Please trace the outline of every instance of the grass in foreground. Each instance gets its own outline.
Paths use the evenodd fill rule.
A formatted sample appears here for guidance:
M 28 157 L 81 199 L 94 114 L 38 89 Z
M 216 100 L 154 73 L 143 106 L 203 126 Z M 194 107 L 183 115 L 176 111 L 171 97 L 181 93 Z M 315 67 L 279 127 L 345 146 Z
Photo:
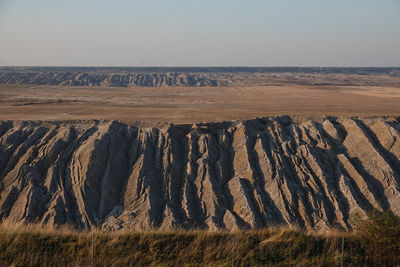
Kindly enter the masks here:
M 159 231 L 147 232 L 122 232 L 112 233 L 94 232 L 93 261 L 95 266 L 230 266 L 264 266 L 340 266 L 342 259 L 344 266 L 392 266 L 400 263 L 399 239 L 400 227 L 399 218 L 388 213 L 379 214 L 375 213 L 358 225 L 357 230 L 351 233 L 332 232 L 319 235 L 288 228 L 274 228 L 256 231 L 241 231 L 233 233 L 223 232 L 187 231 L 163 232 Z M 92 232 L 75 232 L 67 230 L 59 231 L 45 231 L 27 227 L 22 229 L 14 229 L 4 226 L 0 230 L 0 266 L 90 266 L 92 261 Z M 344 239 L 344 243 L 342 255 L 342 243 Z

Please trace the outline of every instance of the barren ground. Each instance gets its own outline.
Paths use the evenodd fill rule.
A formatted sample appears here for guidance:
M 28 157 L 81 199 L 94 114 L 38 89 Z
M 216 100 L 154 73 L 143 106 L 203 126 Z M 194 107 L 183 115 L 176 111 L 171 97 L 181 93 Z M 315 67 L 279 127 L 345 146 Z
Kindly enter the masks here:
M 400 115 L 400 84 L 384 84 L 379 86 L 359 85 L 304 85 L 283 83 L 274 85 L 264 86 L 255 85 L 249 86 L 238 85 L 226 87 L 88 87 L 21 85 L 0 85 L 0 120 L 61 120 L 84 119 L 114 119 L 131 121 L 136 120 L 152 122 L 159 121 L 168 121 L 178 123 L 188 123 L 202 121 L 214 121 L 244 119 L 279 114 L 294 115 L 371 116 Z

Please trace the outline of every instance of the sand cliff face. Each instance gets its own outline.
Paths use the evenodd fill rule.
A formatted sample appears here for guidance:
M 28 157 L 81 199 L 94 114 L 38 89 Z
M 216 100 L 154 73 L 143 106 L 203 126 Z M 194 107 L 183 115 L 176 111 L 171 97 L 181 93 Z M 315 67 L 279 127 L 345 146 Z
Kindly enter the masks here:
M 246 121 L 187 125 L 167 125 L 157 128 L 143 128 L 112 121 L 46 122 L 0 122 L 0 219 L 14 222 L 37 223 L 48 226 L 70 224 L 81 228 L 100 227 L 104 229 L 150 229 L 193 228 L 197 227 L 213 229 L 260 228 L 275 224 L 293 224 L 315 230 L 333 227 L 351 228 L 353 213 L 363 214 L 370 209 L 390 209 L 400 216 L 400 122 L 395 118 L 340 118 L 292 119 L 288 117 L 268 117 Z
M 150 67 L 146 68 L 130 67 L 4 67 L 0 67 L 0 84 L 22 84 L 56 86 L 81 86 L 104 87 L 172 87 L 176 86 L 193 87 L 228 86 L 264 86 L 287 85 L 314 86 L 393 86 L 398 87 L 400 83 L 400 68 L 323 68 L 299 68 L 295 67 L 275 68 L 217 67 L 213 68 L 179 67 Z
M 217 79 L 214 74 L 207 73 L 201 74 L 196 73 L 192 74 L 188 73 L 134 73 L 130 74 L 108 73 L 102 73 L 68 72 L 9 72 L 5 71 L 0 73 L 0 83 L 5 84 L 22 84 L 45 85 L 70 86 L 107 86 L 130 87 L 138 86 L 147 87 L 170 86 L 219 86 L 226 85 L 226 82 Z

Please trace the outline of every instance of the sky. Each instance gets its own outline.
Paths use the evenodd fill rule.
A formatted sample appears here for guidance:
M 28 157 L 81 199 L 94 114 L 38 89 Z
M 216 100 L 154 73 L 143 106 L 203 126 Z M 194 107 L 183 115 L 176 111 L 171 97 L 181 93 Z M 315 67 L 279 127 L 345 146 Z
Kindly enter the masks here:
M 214 66 L 395 66 L 400 66 L 400 0 L 230 0 L 36 0 L 0 0 L 0 65 L 13 66 Z

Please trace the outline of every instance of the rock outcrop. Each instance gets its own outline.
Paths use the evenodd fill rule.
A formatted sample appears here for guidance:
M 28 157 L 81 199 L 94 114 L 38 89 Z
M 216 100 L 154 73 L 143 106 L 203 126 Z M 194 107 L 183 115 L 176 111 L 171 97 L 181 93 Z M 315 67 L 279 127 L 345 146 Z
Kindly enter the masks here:
M 276 225 L 298 225 L 307 229 L 319 230 L 334 227 L 351 228 L 354 213 L 362 215 L 370 209 L 390 209 L 400 216 L 400 121 L 396 118 L 293 118 L 282 116 L 242 121 L 185 125 L 167 124 L 158 128 L 143 128 L 114 121 L 27 122 L 5 121 L 0 123 L 0 218 L 4 221 L 35 223 L 50 227 L 67 224 L 80 228 L 97 227 L 108 230 L 125 229 L 146 230 L 150 229 L 195 228 L 217 229 L 260 228 Z

